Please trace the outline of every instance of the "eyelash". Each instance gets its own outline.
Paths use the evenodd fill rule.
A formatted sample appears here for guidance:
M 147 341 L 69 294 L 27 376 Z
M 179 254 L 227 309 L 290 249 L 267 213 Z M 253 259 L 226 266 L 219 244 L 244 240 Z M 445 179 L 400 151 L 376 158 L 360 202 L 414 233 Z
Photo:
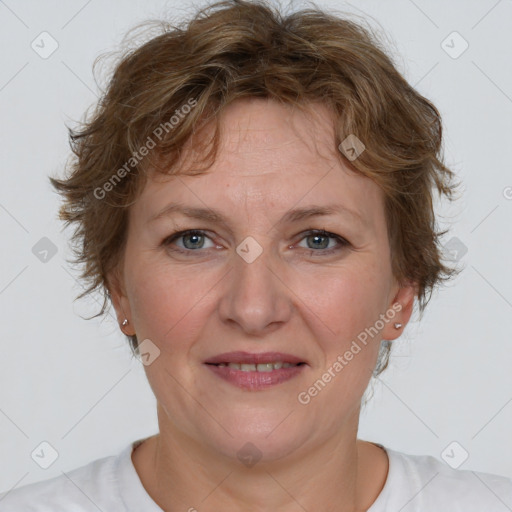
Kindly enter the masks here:
M 335 239 L 339 243 L 336 247 L 330 249 L 322 250 L 307 249 L 313 254 L 320 253 L 323 255 L 329 255 L 340 250 L 342 248 L 350 245 L 349 242 L 340 236 L 322 229 L 315 229 L 305 232 L 299 242 L 308 237 L 314 235 Z M 207 238 L 212 239 L 202 230 L 191 229 L 176 232 L 170 235 L 163 240 L 162 245 L 166 246 L 170 246 L 172 242 L 187 235 L 195 235 L 204 236 Z M 171 251 L 189 255 L 194 252 L 199 252 L 200 250 L 173 248 Z

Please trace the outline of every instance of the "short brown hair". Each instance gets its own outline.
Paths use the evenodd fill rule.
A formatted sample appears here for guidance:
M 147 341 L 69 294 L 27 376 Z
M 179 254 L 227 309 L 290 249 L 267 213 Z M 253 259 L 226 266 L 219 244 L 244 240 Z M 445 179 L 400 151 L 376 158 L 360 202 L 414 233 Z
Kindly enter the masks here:
M 135 48 L 122 54 L 114 69 L 107 88 L 89 119 L 76 132 L 68 128 L 73 159 L 67 167 L 69 174 L 64 180 L 50 178 L 52 184 L 65 199 L 60 209 L 60 218 L 76 226 L 72 238 L 76 264 L 83 265 L 81 277 L 88 285 L 80 298 L 96 290 L 103 291 L 103 306 L 94 317 L 104 313 L 110 299 L 108 274 L 118 268 L 126 242 L 128 209 L 142 190 L 149 168 L 175 175 L 184 144 L 199 127 L 211 120 L 216 123 L 214 136 L 199 152 L 212 164 L 218 148 L 218 114 L 226 105 L 239 98 L 262 97 L 303 109 L 311 102 L 320 101 L 329 107 L 336 120 L 334 128 L 337 145 L 352 134 L 365 144 L 365 150 L 353 161 L 338 151 L 340 159 L 357 172 L 375 181 L 384 190 L 386 218 L 392 257 L 393 274 L 400 284 L 417 283 L 420 317 L 435 287 L 458 272 L 441 262 L 440 238 L 447 230 L 438 233 L 433 208 L 433 188 L 452 200 L 454 173 L 444 165 L 441 153 L 442 127 L 440 114 L 434 105 L 410 86 L 397 69 L 370 28 L 315 7 L 285 14 L 264 1 L 227 0 L 212 4 L 200 10 L 188 21 L 174 27 L 164 21 L 160 23 L 161 33 Z M 389 342 L 380 354 L 376 376 L 388 365 Z M 136 159 L 143 147 L 152 147 L 146 158 Z M 129 340 L 134 354 L 137 349 L 136 335 Z

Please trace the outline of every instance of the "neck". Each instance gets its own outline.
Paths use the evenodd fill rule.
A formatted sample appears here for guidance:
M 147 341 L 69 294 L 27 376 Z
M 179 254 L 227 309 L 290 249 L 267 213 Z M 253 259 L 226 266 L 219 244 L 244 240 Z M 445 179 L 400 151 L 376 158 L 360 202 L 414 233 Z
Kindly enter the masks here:
M 372 444 L 357 439 L 357 416 L 355 425 L 309 450 L 302 447 L 291 454 L 278 460 L 266 462 L 262 460 L 251 467 L 246 467 L 237 459 L 230 458 L 208 449 L 184 433 L 172 428 L 163 418 L 159 411 L 160 434 L 149 438 L 133 452 L 132 460 L 143 485 L 150 496 L 164 510 L 169 512 L 198 509 L 205 512 L 222 510 L 226 512 L 245 510 L 264 512 L 278 510 L 285 512 L 295 512 L 299 510 L 319 510 L 337 512 L 351 512 L 366 511 L 376 499 L 386 480 L 388 465 L 387 456 L 384 451 Z

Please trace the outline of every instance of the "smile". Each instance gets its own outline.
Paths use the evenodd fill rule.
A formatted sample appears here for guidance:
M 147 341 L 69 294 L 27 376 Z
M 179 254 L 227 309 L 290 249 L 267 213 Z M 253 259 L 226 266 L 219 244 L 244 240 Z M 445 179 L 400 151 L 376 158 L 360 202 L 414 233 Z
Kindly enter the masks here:
M 255 364 L 235 363 L 220 363 L 216 364 L 208 363 L 204 365 L 216 376 L 236 387 L 248 390 L 254 391 L 267 389 L 290 380 L 299 375 L 308 365 L 304 363 L 289 363 L 277 361 L 276 362 Z
M 220 363 L 216 366 L 224 367 L 228 367 L 232 369 L 237 370 L 248 372 L 252 371 L 265 372 L 269 372 L 283 368 L 287 368 L 295 366 L 299 364 L 305 364 L 301 363 L 296 364 L 287 362 L 277 361 L 276 362 L 262 363 L 258 364 L 248 363 Z

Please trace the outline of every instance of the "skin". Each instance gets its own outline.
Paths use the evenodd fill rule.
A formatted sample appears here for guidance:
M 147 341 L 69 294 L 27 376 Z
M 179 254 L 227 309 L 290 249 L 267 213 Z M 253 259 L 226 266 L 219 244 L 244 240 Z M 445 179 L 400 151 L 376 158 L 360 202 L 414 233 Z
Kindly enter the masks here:
M 109 278 L 111 295 L 119 321 L 130 320 L 123 332 L 154 342 L 161 354 L 144 369 L 158 404 L 159 434 L 148 439 L 131 454 L 137 473 L 150 496 L 163 510 L 236 511 L 365 511 L 371 506 L 384 486 L 388 469 L 387 454 L 374 444 L 356 439 L 361 401 L 376 363 L 380 339 L 394 340 L 403 332 L 394 328 L 393 322 L 408 323 L 417 289 L 412 285 L 399 287 L 392 273 L 382 191 L 374 182 L 352 171 L 347 160 L 341 159 L 334 141 L 331 113 L 324 104 L 312 104 L 309 115 L 265 99 L 246 99 L 233 102 L 221 115 L 223 135 L 217 159 L 208 172 L 197 176 L 151 176 L 137 201 L 130 208 L 126 249 L 118 271 Z M 252 352 L 279 351 L 296 355 L 308 363 L 299 376 L 270 388 L 256 391 L 237 388 L 214 375 L 202 362 L 216 354 L 237 350 Z M 403 308 L 306 406 L 297 401 L 298 394 L 309 389 L 360 334 L 396 303 Z M 321 206 L 337 203 L 360 213 L 362 222 L 337 214 L 283 224 L 277 222 L 290 209 L 313 204 Z M 175 200 L 190 206 L 216 208 L 226 216 L 226 223 L 191 219 L 176 213 L 152 222 L 147 220 Z M 254 238 L 264 251 L 250 264 L 235 249 L 248 235 Z M 236 454 L 248 441 L 257 447 L 262 458 L 251 468 L 242 464 Z M 182 237 L 166 246 L 161 242 L 178 230 L 204 229 L 206 237 Z M 331 238 L 317 240 L 306 231 L 320 228 L 344 238 L 351 244 L 344 247 Z M 321 255 L 334 246 L 338 251 Z

